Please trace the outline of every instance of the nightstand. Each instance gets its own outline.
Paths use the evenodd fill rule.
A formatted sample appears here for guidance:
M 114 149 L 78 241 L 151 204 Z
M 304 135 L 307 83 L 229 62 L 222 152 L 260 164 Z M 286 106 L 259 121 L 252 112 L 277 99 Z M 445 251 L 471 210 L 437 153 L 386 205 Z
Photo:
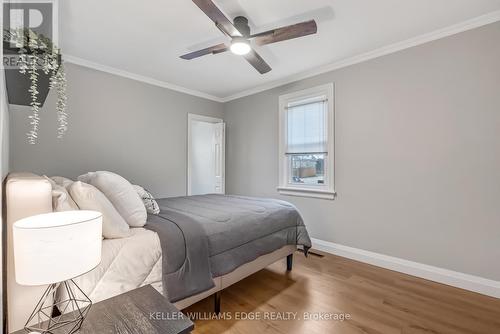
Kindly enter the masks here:
M 92 306 L 78 334 L 112 334 L 116 333 L 123 334 L 186 334 L 191 332 L 194 328 L 194 324 L 163 296 L 152 287 L 148 285 L 97 303 Z M 60 334 L 68 332 L 63 330 L 55 330 L 53 334 Z M 27 334 L 23 329 L 13 334 Z

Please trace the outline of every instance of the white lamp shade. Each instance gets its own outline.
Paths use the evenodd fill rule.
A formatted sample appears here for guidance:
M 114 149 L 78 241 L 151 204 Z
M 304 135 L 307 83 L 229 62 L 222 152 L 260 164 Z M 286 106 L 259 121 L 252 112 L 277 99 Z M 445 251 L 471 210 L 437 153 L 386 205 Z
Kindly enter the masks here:
M 95 268 L 101 262 L 102 230 L 102 214 L 97 211 L 69 211 L 44 214 L 28 217 L 15 222 L 13 226 L 13 241 L 15 272 L 16 280 L 19 284 L 32 286 L 56 283 L 77 277 Z

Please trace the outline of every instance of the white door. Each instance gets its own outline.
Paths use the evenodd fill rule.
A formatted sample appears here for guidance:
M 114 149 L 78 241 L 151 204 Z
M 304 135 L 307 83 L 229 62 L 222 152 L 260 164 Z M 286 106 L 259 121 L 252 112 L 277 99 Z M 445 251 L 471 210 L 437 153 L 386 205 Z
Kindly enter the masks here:
M 220 194 L 225 194 L 225 123 L 220 119 L 212 118 L 199 115 L 189 114 L 188 119 L 188 195 L 195 195 L 215 193 Z
M 225 162 L 224 151 L 225 153 L 225 123 L 224 122 L 220 123 L 214 123 L 214 147 L 215 169 L 215 193 L 220 194 L 224 194 L 225 192 L 224 172 Z

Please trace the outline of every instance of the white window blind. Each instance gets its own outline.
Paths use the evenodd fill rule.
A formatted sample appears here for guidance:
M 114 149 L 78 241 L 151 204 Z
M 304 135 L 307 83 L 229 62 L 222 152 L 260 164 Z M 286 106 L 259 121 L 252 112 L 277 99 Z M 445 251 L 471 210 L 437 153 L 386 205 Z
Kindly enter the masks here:
M 279 181 L 278 190 L 280 194 L 285 195 L 317 198 L 334 200 L 335 196 L 334 179 L 334 138 L 335 134 L 334 93 L 334 85 L 330 83 L 279 96 Z
M 288 104 L 286 108 L 287 122 L 287 142 L 286 155 L 311 154 L 327 154 L 328 140 L 327 136 L 328 130 L 327 126 L 328 108 L 327 104 L 328 102 L 326 97 L 320 97 Z

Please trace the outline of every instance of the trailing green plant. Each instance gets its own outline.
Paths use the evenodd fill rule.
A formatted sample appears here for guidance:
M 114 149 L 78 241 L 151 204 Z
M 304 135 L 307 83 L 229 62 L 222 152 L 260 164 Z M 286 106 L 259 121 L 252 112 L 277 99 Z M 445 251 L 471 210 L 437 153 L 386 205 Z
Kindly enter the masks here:
M 67 130 L 68 126 L 67 101 L 66 89 L 67 85 L 65 72 L 60 53 L 60 49 L 55 46 L 50 39 L 43 35 L 36 33 L 29 28 L 9 30 L 4 32 L 4 41 L 15 45 L 19 55 L 18 64 L 20 73 L 28 75 L 31 82 L 29 90 L 30 97 L 31 115 L 29 116 L 31 128 L 27 135 L 29 144 L 37 144 L 40 116 L 40 112 L 39 91 L 38 86 L 40 70 L 46 75 L 50 75 L 49 88 L 56 90 L 58 98 L 56 108 L 58 124 L 57 137 L 62 138 Z

